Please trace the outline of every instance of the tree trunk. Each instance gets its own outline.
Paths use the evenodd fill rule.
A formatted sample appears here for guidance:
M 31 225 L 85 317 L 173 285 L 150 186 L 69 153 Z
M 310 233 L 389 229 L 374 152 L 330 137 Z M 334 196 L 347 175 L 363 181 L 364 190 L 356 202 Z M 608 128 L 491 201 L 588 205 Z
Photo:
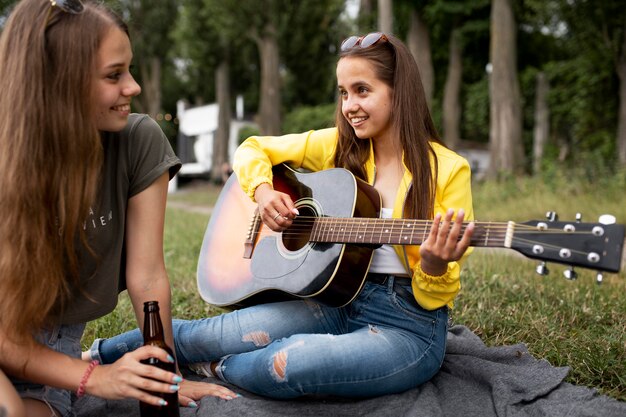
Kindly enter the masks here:
M 372 0 L 361 0 L 361 4 L 359 7 L 359 15 L 357 21 L 359 25 L 359 31 L 362 32 L 371 28 L 372 26 L 372 10 L 373 12 Z
M 533 157 L 533 174 L 537 174 L 541 172 L 541 167 L 545 146 L 549 137 L 550 113 L 547 101 L 547 97 L 549 90 L 549 84 L 544 72 L 539 72 L 537 76 L 534 119 Z
M 524 164 L 524 155 L 522 143 L 522 126 L 520 92 L 516 60 L 516 34 L 517 28 L 512 9 L 511 0 L 493 0 L 491 15 L 491 41 L 490 50 L 492 69 L 489 85 L 490 95 L 490 147 L 491 159 L 489 172 L 490 176 L 517 174 L 522 172 Z
M 373 0 L 360 0 L 359 14 L 371 14 L 373 10 L 372 1 Z
M 216 73 L 216 93 L 219 110 L 217 130 L 214 137 L 213 146 L 211 178 L 216 182 L 221 182 L 224 164 L 229 162 L 228 149 L 230 132 L 231 110 L 230 81 L 229 73 L 230 67 L 228 57 L 219 64 Z
M 279 51 L 276 30 L 272 23 L 267 23 L 265 31 L 257 40 L 257 44 L 259 49 L 261 66 L 261 91 L 259 115 L 259 123 L 260 133 L 266 135 L 279 135 L 281 132 L 281 100 L 279 62 Z
M 378 0 L 378 30 L 385 33 L 393 33 L 393 0 Z
M 431 109 L 432 100 L 434 92 L 434 71 L 433 67 L 430 40 L 429 29 L 416 10 L 412 10 L 407 42 L 409 48 L 418 65 L 419 70 L 428 106 Z
M 622 167 L 626 167 L 626 22 L 624 23 L 623 40 L 617 71 L 619 80 L 619 113 L 617 136 L 617 146 L 619 163 Z
M 444 142 L 452 149 L 457 149 L 460 141 L 460 119 L 461 115 L 460 92 L 462 77 L 462 52 L 459 41 L 460 33 L 458 28 L 454 28 L 450 36 L 448 72 L 444 89 L 443 106 L 443 124 Z
M 153 119 L 161 110 L 162 99 L 161 96 L 161 63 L 160 59 L 156 57 L 152 57 L 140 63 L 140 67 L 142 82 L 142 93 L 139 97 L 141 110 L 139 111 L 149 114 Z

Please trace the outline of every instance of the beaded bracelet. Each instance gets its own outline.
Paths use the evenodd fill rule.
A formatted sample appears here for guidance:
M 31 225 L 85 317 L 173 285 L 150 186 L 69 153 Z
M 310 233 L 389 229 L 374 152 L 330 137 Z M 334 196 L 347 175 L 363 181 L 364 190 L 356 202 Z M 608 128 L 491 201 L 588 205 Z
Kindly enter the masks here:
M 99 365 L 99 361 L 95 360 L 92 360 L 86 369 L 81 379 L 80 383 L 76 392 L 76 394 L 78 398 L 82 397 L 85 393 L 86 384 L 91 374 L 95 368 L 95 367 Z

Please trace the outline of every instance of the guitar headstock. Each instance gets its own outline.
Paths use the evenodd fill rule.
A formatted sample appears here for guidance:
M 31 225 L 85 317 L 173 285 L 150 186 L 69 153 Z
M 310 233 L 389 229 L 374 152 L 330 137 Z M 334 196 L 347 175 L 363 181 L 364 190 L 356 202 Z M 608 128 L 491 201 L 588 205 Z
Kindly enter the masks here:
M 584 223 L 580 221 L 580 216 L 575 222 L 560 221 L 549 213 L 548 220 L 534 220 L 519 224 L 516 224 L 511 241 L 511 248 L 530 258 L 573 266 L 578 266 L 586 268 L 609 272 L 619 272 L 621 264 L 625 232 L 625 226 L 620 224 Z M 575 277 L 575 273 L 570 269 L 566 276 Z M 539 267 L 537 272 L 541 273 Z

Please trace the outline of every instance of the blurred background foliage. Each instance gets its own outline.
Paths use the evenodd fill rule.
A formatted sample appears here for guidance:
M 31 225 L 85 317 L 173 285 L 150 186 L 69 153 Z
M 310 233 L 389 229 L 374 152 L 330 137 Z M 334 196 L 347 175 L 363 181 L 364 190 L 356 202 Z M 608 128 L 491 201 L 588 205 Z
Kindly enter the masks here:
M 121 13 L 130 26 L 135 56 L 135 75 L 144 89 L 133 110 L 148 113 L 158 121 L 174 145 L 178 129 L 176 114 L 179 99 L 191 106 L 217 102 L 216 72 L 219 65 L 228 62 L 228 90 L 232 97 L 240 95 L 244 98 L 246 118 L 258 122 L 261 132 L 274 134 L 301 131 L 333 125 L 333 104 L 336 100 L 335 69 L 338 44 L 350 34 L 371 32 L 381 27 L 381 7 L 389 7 L 392 12 L 389 24 L 395 34 L 406 41 L 412 29 L 412 16 L 418 16 L 428 38 L 434 76 L 431 111 L 439 129 L 444 130 L 444 93 L 450 62 L 450 42 L 452 31 L 457 34 L 461 50 L 462 72 L 458 100 L 461 111 L 458 126 L 461 144 L 448 144 L 454 147 L 489 145 L 490 138 L 490 99 L 489 86 L 490 44 L 496 41 L 490 31 L 493 6 L 500 1 L 511 7 L 515 21 L 517 69 L 521 95 L 524 174 L 539 174 L 532 164 L 535 122 L 537 77 L 541 72 L 548 81 L 549 134 L 539 166 L 543 169 L 554 167 L 565 170 L 585 163 L 589 175 L 623 175 L 625 162 L 618 157 L 620 119 L 625 127 L 626 75 L 626 7 L 617 0 L 300 0 L 103 0 Z M 0 0 L 1 25 L 16 1 Z M 279 75 L 272 80 L 263 80 L 271 70 Z M 224 104 L 234 110 L 235 102 L 231 99 Z

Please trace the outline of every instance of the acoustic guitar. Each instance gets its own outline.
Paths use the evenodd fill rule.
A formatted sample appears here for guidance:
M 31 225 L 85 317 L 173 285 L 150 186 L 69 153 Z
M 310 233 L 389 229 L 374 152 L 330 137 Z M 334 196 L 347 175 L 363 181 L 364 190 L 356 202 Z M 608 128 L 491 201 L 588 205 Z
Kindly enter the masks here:
M 200 295 L 209 304 L 227 308 L 238 308 L 255 304 L 297 298 L 311 298 L 330 306 L 342 306 L 351 302 L 359 293 L 365 281 L 374 249 L 382 244 L 420 245 L 427 237 L 433 220 L 399 219 L 379 219 L 381 199 L 373 187 L 355 177 L 348 170 L 337 168 L 311 173 L 296 172 L 283 164 L 274 167 L 273 188 L 289 195 L 300 213 L 289 228 L 280 233 L 274 232 L 262 223 L 255 203 L 241 190 L 235 175 L 231 175 L 221 192 L 205 232 L 197 270 L 197 282 Z M 530 258 L 610 272 L 618 272 L 620 268 L 625 229 L 623 225 L 613 224 L 532 220 L 524 223 L 506 222 L 476 222 L 470 246 L 506 248 L 515 250 Z

